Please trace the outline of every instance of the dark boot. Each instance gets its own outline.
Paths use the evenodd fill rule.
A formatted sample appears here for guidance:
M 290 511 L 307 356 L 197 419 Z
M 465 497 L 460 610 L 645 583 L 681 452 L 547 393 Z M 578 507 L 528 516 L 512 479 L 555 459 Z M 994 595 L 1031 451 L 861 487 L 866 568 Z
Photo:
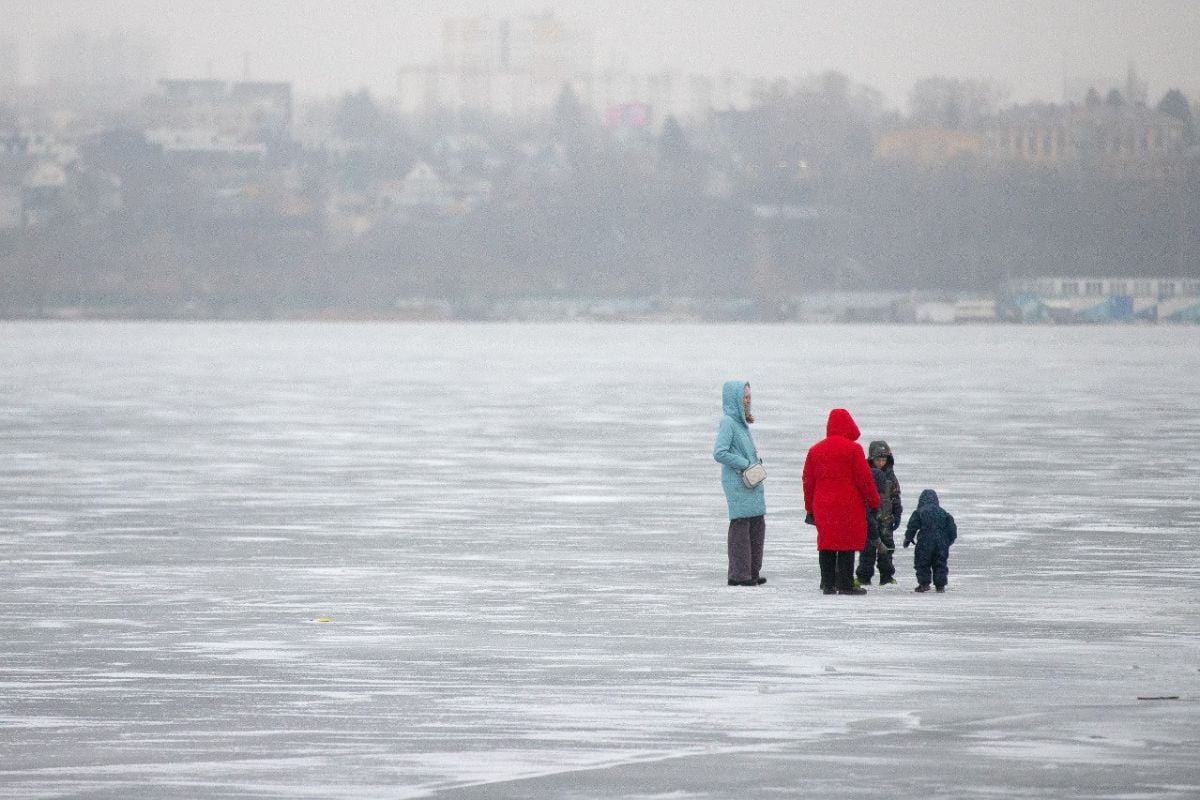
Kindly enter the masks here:
M 834 584 L 839 594 L 865 594 L 866 590 L 854 585 L 854 564 L 856 552 L 852 551 L 835 551 L 835 573 Z
M 914 590 L 915 592 L 922 593 L 930 591 L 930 585 L 922 583 L 918 585 Z
M 822 591 L 828 594 L 832 594 L 836 587 L 836 573 L 837 555 L 836 551 L 822 550 L 818 553 L 821 578 L 821 587 Z

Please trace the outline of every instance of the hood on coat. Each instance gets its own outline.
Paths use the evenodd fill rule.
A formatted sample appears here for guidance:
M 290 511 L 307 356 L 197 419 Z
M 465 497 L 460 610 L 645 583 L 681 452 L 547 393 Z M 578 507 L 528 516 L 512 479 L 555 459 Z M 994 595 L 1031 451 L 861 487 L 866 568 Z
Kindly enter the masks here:
M 890 468 L 894 467 L 894 457 L 886 441 L 882 440 L 877 440 L 870 442 L 867 450 L 868 460 L 871 461 L 877 457 L 884 457 L 887 459 L 886 468 Z
M 725 381 L 722 394 L 724 414 L 732 417 L 741 423 L 746 424 L 743 402 L 742 403 L 744 389 L 749 383 L 743 380 Z
M 848 411 L 841 408 L 835 408 L 829 412 L 826 431 L 826 436 L 839 436 L 855 442 L 861 434 L 859 429 Z
M 919 496 L 918 505 L 918 509 L 926 507 L 940 507 L 939 499 L 935 491 L 931 489 L 924 489 Z

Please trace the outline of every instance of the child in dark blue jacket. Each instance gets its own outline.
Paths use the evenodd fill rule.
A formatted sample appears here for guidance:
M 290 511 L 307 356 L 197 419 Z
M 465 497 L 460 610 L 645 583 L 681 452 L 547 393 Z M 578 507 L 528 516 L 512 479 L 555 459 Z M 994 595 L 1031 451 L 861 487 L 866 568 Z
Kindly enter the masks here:
M 948 550 L 957 538 L 957 528 L 953 517 L 940 506 L 936 491 L 927 488 L 920 495 L 917 508 L 911 516 L 907 525 L 903 547 L 907 548 L 916 541 L 914 564 L 918 585 L 915 592 L 929 592 L 931 578 L 937 592 L 944 592 L 948 579 Z

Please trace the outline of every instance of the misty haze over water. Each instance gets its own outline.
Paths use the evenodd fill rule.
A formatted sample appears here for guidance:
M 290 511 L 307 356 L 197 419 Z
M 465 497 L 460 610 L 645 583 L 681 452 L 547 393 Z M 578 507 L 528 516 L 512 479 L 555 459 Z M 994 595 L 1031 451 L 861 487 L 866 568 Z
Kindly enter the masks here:
M 950 4 L 752 3 L 735 14 L 721 4 L 643 4 L 623 17 L 568 2 L 537 11 L 517 2 L 445 12 L 423 4 L 262 3 L 236 10 L 219 3 L 184 3 L 170 21 L 131 2 L 12 8 L 0 55 L 0 316 L 39 318 L 290 318 L 917 321 L 1194 321 L 1200 319 L 1200 160 L 1195 127 L 1195 48 L 1171 46 L 1177 36 L 1200 32 L 1200 9 L 1187 3 L 1038 5 L 1036 30 L 1009 27 L 1036 9 L 1018 3 Z M 241 71 L 197 65 L 229 61 L 231 46 L 240 47 Z M 904 87 L 872 84 L 882 74 L 903 77 Z
M 160 73 L 152 78 L 290 81 L 304 99 L 368 88 L 375 96 L 392 96 L 398 66 L 442 62 L 445 18 L 504 20 L 551 13 L 581 34 L 574 43 L 587 69 L 599 71 L 622 66 L 636 73 L 718 74 L 727 70 L 771 79 L 839 71 L 884 93 L 890 106 L 904 108 L 914 81 L 931 75 L 994 80 L 1018 103 L 1063 101 L 1064 79 L 1120 80 L 1131 60 L 1138 64 L 1157 96 L 1174 86 L 1193 97 L 1200 93 L 1200 56 L 1192 45 L 1200 35 L 1200 10 L 1188 0 L 1058 0 L 1052 3 L 1018 0 L 961 3 L 920 0 L 899 4 L 884 0 L 748 0 L 735 6 L 715 0 L 612 0 L 602 5 L 576 0 L 459 0 L 452 5 L 414 0 L 357 0 L 352 4 L 321 0 L 259 0 L 251 4 L 214 0 L 177 2 L 166 15 L 157 0 L 51 0 L 36 4 L 0 0 L 6 39 L 19 43 L 19 77 L 26 83 L 42 83 L 64 58 L 52 50 L 55 41 L 81 34 L 106 37 L 115 32 L 145 44 Z

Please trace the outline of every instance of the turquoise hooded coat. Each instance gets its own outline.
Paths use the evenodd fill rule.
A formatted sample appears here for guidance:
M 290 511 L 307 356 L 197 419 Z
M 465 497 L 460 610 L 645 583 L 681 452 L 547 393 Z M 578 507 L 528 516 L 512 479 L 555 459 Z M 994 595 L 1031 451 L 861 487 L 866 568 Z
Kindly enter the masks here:
M 759 459 L 745 416 L 742 400 L 746 381 L 728 381 L 723 386 L 722 396 L 724 414 L 720 423 L 714 447 L 713 458 L 722 465 L 721 480 L 727 502 L 730 520 L 765 515 L 765 504 L 764 481 L 752 489 L 746 488 L 742 481 L 741 472 Z

